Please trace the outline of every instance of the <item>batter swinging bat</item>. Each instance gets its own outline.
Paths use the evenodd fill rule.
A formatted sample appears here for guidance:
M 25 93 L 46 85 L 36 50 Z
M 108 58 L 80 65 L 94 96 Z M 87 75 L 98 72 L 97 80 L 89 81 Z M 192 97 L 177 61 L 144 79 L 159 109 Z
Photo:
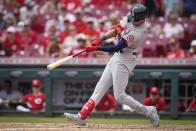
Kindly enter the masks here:
M 86 51 L 86 49 L 74 55 L 69 56 L 62 59 L 58 60 L 57 61 L 52 63 L 48 65 L 47 64 L 47 69 L 50 70 L 51 70 L 63 64 L 68 62 L 74 58 L 75 57 Z

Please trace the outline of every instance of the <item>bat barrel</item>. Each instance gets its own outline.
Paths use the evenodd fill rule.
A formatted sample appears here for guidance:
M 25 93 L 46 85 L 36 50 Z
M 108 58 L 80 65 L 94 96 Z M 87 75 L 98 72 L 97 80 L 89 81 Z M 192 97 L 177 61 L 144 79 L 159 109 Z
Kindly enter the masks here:
M 66 57 L 55 62 L 48 65 L 47 68 L 49 70 L 51 70 L 65 63 L 70 61 L 71 60 L 75 57 L 86 51 L 86 49 L 74 55 Z
M 51 70 L 65 63 L 71 61 L 69 60 L 73 59 L 73 56 L 68 56 L 68 57 L 61 59 L 55 62 L 48 65 L 47 68 L 49 70 Z

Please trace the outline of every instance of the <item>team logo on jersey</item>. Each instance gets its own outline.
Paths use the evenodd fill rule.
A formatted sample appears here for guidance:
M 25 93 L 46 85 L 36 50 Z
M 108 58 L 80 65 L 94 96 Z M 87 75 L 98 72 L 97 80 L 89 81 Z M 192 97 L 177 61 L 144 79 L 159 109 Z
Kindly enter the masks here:
M 127 36 L 126 39 L 129 43 L 130 42 L 134 40 L 134 36 L 130 34 L 130 35 Z
M 41 104 L 41 101 L 43 101 L 39 98 L 37 98 L 33 101 L 37 104 Z

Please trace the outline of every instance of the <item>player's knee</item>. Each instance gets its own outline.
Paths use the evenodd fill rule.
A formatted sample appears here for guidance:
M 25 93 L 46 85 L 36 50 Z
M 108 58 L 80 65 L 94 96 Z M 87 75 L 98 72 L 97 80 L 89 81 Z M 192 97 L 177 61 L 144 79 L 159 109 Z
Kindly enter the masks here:
M 115 101 L 121 103 L 122 105 L 123 101 L 124 97 L 125 97 L 123 93 L 119 94 L 117 94 L 113 97 L 115 97 Z

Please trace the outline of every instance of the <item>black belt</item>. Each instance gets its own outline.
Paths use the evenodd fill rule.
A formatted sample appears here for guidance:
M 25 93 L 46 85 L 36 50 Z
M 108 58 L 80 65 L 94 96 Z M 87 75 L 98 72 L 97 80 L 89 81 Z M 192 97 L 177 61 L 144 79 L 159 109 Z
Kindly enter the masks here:
M 132 55 L 137 55 L 137 53 L 135 52 L 133 52 Z
M 132 55 L 137 55 L 137 53 L 136 52 L 132 52 Z M 120 50 L 120 53 L 123 53 L 123 50 Z

